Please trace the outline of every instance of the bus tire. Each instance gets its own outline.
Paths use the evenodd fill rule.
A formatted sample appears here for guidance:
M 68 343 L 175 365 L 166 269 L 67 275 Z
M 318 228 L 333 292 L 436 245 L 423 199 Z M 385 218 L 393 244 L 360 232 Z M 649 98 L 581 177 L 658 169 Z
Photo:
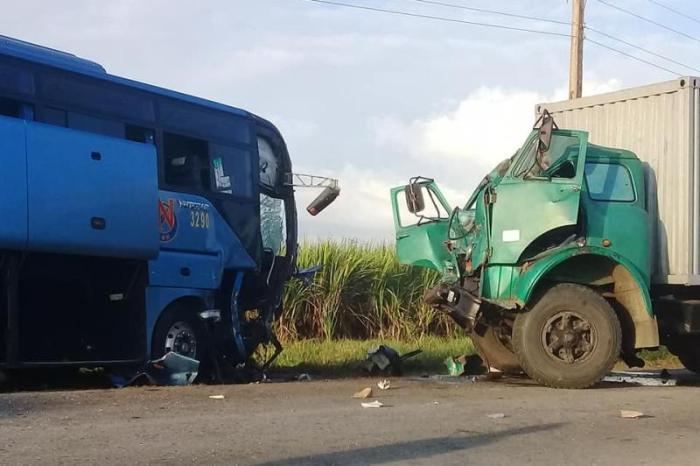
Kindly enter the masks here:
M 514 323 L 513 338 L 514 349 L 523 369 L 529 376 L 540 384 L 555 388 L 586 388 L 601 380 L 613 367 L 620 355 L 622 340 L 621 325 L 613 309 L 603 297 L 588 287 L 576 284 L 565 283 L 556 285 L 546 291 L 528 312 L 518 314 Z
M 202 379 L 206 368 L 209 364 L 210 352 L 206 329 L 203 322 L 197 314 L 198 309 L 186 303 L 176 302 L 168 307 L 159 318 L 153 332 L 151 346 L 151 360 L 158 359 L 168 352 L 172 351 L 199 361 L 200 367 L 198 379 Z

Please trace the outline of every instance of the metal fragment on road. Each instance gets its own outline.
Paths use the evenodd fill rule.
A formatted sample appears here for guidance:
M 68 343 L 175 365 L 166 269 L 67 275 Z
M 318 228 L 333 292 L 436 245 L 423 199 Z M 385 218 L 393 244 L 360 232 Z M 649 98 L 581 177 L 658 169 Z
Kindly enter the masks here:
M 621 410 L 620 412 L 620 416 L 621 418 L 634 419 L 645 417 L 644 413 L 638 411 L 628 410 Z
M 359 398 L 364 399 L 368 398 L 372 396 L 372 391 L 371 387 L 367 387 L 357 392 L 352 395 L 353 398 Z
M 224 395 L 210 395 L 209 398 L 212 399 L 221 400 L 225 399 Z
M 660 374 L 655 372 L 614 372 L 602 379 L 603 382 L 626 383 L 647 386 L 676 386 L 678 382 L 677 378 L 664 377 L 664 374 Z
M 492 414 L 487 414 L 487 417 L 493 419 L 502 419 L 506 417 L 507 416 L 503 413 L 490 413 Z
M 364 408 L 380 408 L 384 406 L 384 404 L 377 400 L 370 402 L 365 402 L 361 403 L 361 406 Z

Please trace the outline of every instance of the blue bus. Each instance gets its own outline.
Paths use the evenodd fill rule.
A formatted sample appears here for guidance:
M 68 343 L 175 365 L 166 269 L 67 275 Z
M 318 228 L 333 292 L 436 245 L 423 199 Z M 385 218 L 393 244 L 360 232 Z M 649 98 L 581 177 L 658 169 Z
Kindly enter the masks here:
M 0 369 L 58 365 L 103 366 L 140 364 L 172 351 L 201 361 L 203 365 L 223 360 L 234 365 L 245 362 L 260 344 L 277 342 L 271 329 L 281 312 L 284 283 L 294 274 L 297 249 L 297 219 L 290 157 L 281 134 L 269 121 L 240 109 L 108 74 L 102 66 L 71 54 L 0 36 L 0 365 Z M 337 182 L 332 179 L 318 200 L 308 210 L 315 215 L 338 195 Z

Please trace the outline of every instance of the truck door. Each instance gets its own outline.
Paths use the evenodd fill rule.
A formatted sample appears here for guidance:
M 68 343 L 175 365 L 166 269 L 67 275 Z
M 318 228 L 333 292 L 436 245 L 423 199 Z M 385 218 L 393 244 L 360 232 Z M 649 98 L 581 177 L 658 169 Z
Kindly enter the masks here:
M 448 238 L 447 232 L 449 220 L 450 207 L 442 194 L 432 180 L 427 180 L 418 184 L 422 192 L 424 207 L 420 212 L 410 212 L 407 206 L 406 195 L 407 187 L 396 187 L 391 190 L 391 195 L 396 237 L 396 250 L 400 263 L 437 269 L 442 272 L 453 265 L 453 260 L 444 243 Z
M 588 133 L 576 131 L 554 130 L 546 150 L 540 151 L 539 131 L 534 131 L 523 146 L 506 176 L 492 190 L 492 246 L 491 263 L 516 264 L 527 247 L 540 238 L 544 248 L 556 244 L 558 231 L 563 237 L 572 234 L 563 227 L 574 227 L 578 224 L 580 195 L 584 172 Z M 548 244 L 549 237 L 544 234 L 549 234 L 552 238 Z

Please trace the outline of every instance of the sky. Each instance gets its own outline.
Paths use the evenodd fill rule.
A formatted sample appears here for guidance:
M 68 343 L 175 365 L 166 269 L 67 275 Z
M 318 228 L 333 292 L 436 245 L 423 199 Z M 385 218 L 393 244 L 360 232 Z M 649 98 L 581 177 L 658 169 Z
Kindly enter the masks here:
M 64 0 L 60 2 L 3 0 L 0 33 L 65 51 L 102 63 L 110 73 L 181 91 L 249 110 L 273 122 L 281 130 L 291 154 L 295 172 L 339 177 L 342 192 L 338 200 L 315 218 L 302 209 L 318 192 L 298 190 L 300 235 L 309 239 L 332 237 L 381 242 L 393 239 L 393 223 L 388 190 L 417 175 L 434 178 L 452 205 L 462 205 L 481 178 L 522 144 L 534 122 L 535 104 L 567 98 L 569 38 L 358 10 L 300 0 L 116 0 L 110 1 Z M 587 0 L 586 25 L 692 67 L 700 68 L 698 23 L 658 6 L 657 2 L 699 18 L 694 0 L 604 0 L 692 36 L 685 37 L 625 14 L 597 0 Z M 662 70 L 587 42 L 584 51 L 584 96 L 700 73 L 653 56 L 589 31 L 587 37 L 671 70 Z M 568 26 L 480 13 L 411 0 L 337 0 L 358 5 L 569 34 Z M 448 3 L 570 22 L 572 4 L 565 0 L 440 0 Z

